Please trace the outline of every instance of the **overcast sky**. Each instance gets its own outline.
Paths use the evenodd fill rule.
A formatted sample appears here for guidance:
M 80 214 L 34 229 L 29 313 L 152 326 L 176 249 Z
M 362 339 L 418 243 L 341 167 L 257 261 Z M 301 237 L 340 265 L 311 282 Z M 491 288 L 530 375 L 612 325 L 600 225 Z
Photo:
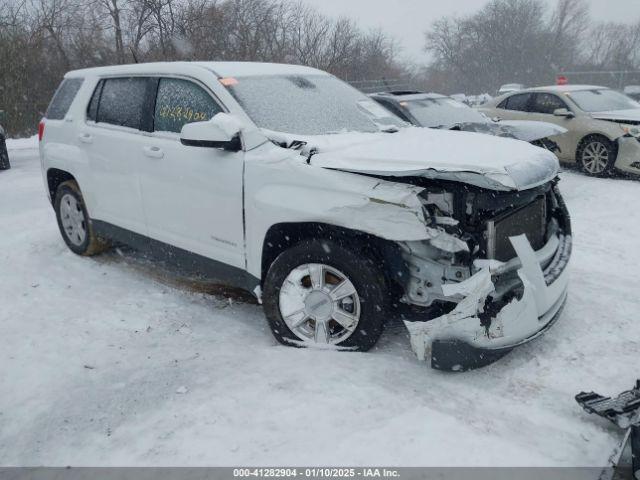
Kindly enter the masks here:
M 304 0 L 305 2 L 315 6 L 318 10 L 330 16 L 348 16 L 360 22 L 362 27 L 380 27 L 398 40 L 407 56 L 417 61 L 427 61 L 427 56 L 422 50 L 424 42 L 423 32 L 432 21 L 446 15 L 458 14 L 463 15 L 475 12 L 485 4 L 488 0 Z M 591 12 L 593 20 L 629 22 L 640 20 L 640 0 L 587 0 L 591 7 Z M 554 4 L 556 0 L 545 0 L 550 4 Z

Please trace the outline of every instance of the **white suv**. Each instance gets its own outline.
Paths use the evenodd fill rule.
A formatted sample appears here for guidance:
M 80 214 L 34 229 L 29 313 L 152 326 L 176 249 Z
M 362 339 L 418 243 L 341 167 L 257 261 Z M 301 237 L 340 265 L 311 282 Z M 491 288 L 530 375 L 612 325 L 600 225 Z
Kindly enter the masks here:
M 553 323 L 565 301 L 568 281 L 566 269 L 571 249 L 570 221 L 557 187 L 558 162 L 553 154 L 524 142 L 463 132 L 440 131 L 411 127 L 356 90 L 327 73 L 302 66 L 248 63 L 159 63 L 89 69 L 67 73 L 39 128 L 43 175 L 64 241 L 78 255 L 94 255 L 116 242 L 152 253 L 203 276 L 252 291 L 262 302 L 274 336 L 285 345 L 327 344 L 353 350 L 367 350 L 376 343 L 388 318 L 402 318 L 410 330 L 412 347 L 421 358 L 431 354 L 434 368 L 457 369 L 478 366 L 537 336 Z

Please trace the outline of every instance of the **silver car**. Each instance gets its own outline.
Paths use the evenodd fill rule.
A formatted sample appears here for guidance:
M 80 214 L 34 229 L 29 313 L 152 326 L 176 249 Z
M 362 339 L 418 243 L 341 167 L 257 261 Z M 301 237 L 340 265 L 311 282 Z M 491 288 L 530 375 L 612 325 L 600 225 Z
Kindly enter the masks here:
M 601 176 L 610 173 L 614 168 L 624 172 L 640 175 L 640 103 L 623 94 L 605 87 L 583 85 L 535 87 L 501 96 L 486 103 L 479 110 L 491 117 L 496 117 L 507 120 L 534 120 L 554 123 L 567 129 L 566 133 L 551 138 L 559 147 L 558 158 L 565 163 L 577 163 L 587 174 Z

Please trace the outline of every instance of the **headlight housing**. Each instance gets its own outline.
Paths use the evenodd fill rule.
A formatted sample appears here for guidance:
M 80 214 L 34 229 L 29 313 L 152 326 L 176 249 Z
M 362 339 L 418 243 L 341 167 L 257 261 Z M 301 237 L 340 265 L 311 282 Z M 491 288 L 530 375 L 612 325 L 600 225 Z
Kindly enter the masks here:
M 640 138 L 640 126 L 622 124 L 620 125 L 625 134 L 625 135 L 632 136 L 638 138 Z

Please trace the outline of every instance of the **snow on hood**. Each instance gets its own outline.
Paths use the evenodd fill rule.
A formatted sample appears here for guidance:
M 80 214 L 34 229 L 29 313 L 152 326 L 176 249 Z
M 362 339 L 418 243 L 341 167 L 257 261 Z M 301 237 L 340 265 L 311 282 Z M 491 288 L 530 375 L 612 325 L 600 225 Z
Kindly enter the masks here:
M 290 145 L 294 141 L 307 142 L 301 152 L 306 155 L 315 149 L 311 164 L 321 167 L 351 172 L 390 176 L 421 176 L 427 178 L 456 181 L 496 190 L 525 190 L 545 183 L 558 175 L 559 167 L 557 158 L 550 152 L 522 141 L 468 132 L 435 130 L 408 126 L 395 133 L 346 133 L 316 136 L 309 136 L 263 131 L 270 139 L 278 143 Z
M 615 110 L 614 111 L 596 112 L 592 113 L 592 116 L 597 119 L 618 121 L 622 123 L 626 121 L 636 122 L 640 122 L 640 107 L 635 109 Z
M 568 130 L 558 125 L 547 122 L 518 120 L 501 120 L 498 124 L 508 128 L 517 139 L 529 142 L 566 133 Z
M 547 122 L 514 120 L 512 121 L 492 121 L 488 120 L 485 122 L 468 122 L 451 125 L 448 129 L 480 133 L 491 135 L 514 138 L 528 142 L 544 139 L 548 137 L 559 135 L 568 132 L 565 128 Z

